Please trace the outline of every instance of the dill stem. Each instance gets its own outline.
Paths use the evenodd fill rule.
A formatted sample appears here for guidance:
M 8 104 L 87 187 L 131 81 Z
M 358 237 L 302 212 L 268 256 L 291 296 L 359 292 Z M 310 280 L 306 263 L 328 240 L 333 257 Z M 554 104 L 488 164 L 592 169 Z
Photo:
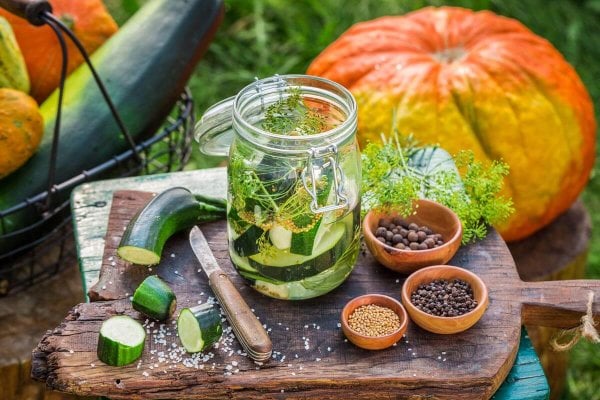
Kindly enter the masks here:
M 266 190 L 255 171 L 251 171 L 252 174 L 259 184 L 260 187 L 262 191 L 266 196 L 276 212 L 278 212 L 279 208 L 272 198 L 271 194 Z

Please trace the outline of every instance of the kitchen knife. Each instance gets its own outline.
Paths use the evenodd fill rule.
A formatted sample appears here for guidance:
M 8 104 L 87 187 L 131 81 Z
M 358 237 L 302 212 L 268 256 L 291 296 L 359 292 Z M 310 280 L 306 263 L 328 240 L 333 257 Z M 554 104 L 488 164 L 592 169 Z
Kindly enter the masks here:
M 244 349 L 253 360 L 263 362 L 270 359 L 272 352 L 272 342 L 262 325 L 225 273 L 219 266 L 201 230 L 196 226 L 191 229 L 189 240 L 193 251 L 209 279 L 209 284 L 224 312 L 237 338 Z

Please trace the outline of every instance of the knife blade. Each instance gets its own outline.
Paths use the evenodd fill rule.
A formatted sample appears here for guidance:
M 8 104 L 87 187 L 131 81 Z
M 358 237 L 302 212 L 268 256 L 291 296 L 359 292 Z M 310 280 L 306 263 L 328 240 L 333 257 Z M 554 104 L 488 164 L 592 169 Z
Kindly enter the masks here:
M 219 266 L 201 230 L 196 226 L 191 229 L 189 240 L 193 251 L 209 279 L 209 284 L 224 312 L 238 340 L 248 355 L 254 360 L 263 362 L 270 359 L 272 352 L 272 343 L 267 333 L 260 322 L 249 307 L 223 270 Z

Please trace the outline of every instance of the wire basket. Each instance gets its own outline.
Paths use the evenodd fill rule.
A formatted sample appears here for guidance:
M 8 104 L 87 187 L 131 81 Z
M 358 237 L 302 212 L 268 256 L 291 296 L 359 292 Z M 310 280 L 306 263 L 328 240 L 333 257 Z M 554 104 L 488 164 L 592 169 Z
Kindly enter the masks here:
M 194 122 L 193 100 L 187 89 L 180 97 L 173 111 L 161 129 L 153 136 L 135 145 L 135 149 L 130 149 L 89 170 L 84 171 L 69 180 L 56 185 L 50 195 L 45 192 L 24 201 L 9 210 L 0 210 L 0 223 L 14 212 L 29 212 L 36 216 L 35 222 L 17 231 L 4 235 L 0 235 L 0 240 L 10 237 L 25 243 L 5 254 L 0 254 L 0 296 L 26 288 L 59 272 L 62 266 L 71 265 L 75 258 L 69 203 L 68 199 L 50 210 L 44 210 L 49 196 L 60 198 L 68 198 L 68 194 L 76 186 L 85 182 L 100 179 L 150 174 L 181 170 L 189 160 Z

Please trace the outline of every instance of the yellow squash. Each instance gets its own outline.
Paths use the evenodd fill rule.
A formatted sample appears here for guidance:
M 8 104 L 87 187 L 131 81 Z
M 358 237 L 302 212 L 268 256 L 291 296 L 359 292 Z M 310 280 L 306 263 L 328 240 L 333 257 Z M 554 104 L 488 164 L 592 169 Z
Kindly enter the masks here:
M 30 88 L 30 84 L 24 59 L 20 49 L 16 41 L 12 28 L 5 18 L 0 17 L 0 88 L 11 88 L 28 93 Z
M 25 93 L 13 89 L 5 88 L 0 88 L 0 179 L 4 177 L 17 169 L 21 166 L 34 154 L 38 147 L 43 133 L 43 120 L 35 100 Z

